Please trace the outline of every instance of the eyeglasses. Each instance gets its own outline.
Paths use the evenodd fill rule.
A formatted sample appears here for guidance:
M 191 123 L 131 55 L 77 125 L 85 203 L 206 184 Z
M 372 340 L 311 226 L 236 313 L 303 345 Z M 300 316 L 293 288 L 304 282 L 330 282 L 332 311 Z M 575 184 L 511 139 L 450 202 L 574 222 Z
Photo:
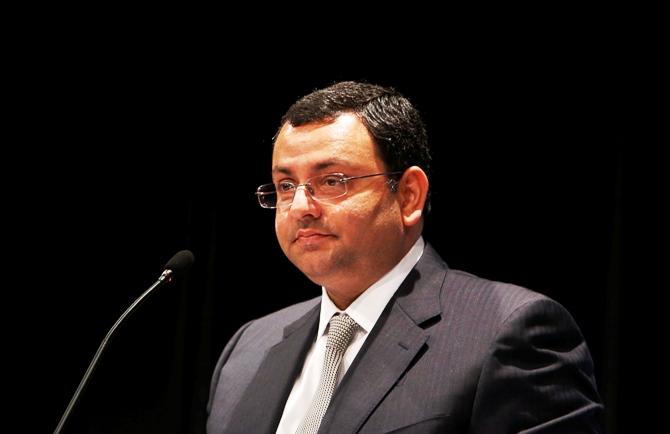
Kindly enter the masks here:
M 256 193 L 260 206 L 264 208 L 274 209 L 275 208 L 288 208 L 292 203 L 296 192 L 302 185 L 313 199 L 319 201 L 325 201 L 341 197 L 347 195 L 347 183 L 352 180 L 378 176 L 390 176 L 402 174 L 404 172 L 385 172 L 359 176 L 348 177 L 341 173 L 335 173 L 320 175 L 307 179 L 304 183 L 296 184 L 290 181 L 282 181 L 276 184 L 272 183 L 259 186 Z M 396 191 L 398 181 L 391 178 L 387 180 L 387 184 L 391 187 L 392 191 Z

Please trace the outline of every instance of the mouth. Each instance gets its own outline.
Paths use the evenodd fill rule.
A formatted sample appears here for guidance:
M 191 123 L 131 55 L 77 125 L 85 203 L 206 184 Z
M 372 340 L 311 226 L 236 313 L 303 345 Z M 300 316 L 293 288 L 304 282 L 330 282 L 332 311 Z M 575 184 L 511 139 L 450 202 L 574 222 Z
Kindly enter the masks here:
M 316 231 L 310 230 L 299 230 L 296 234 L 294 241 L 294 243 L 307 243 L 311 244 L 319 242 L 328 238 L 333 237 L 333 235 Z

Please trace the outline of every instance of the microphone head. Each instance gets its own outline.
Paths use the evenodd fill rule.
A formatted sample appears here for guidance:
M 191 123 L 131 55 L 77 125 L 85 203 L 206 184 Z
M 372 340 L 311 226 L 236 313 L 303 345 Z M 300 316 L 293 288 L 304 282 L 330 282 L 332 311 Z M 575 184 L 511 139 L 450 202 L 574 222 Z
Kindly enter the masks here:
M 171 270 L 173 275 L 180 275 L 187 271 L 190 268 L 194 261 L 194 257 L 193 253 L 189 250 L 181 250 L 174 255 L 167 263 L 164 268 Z

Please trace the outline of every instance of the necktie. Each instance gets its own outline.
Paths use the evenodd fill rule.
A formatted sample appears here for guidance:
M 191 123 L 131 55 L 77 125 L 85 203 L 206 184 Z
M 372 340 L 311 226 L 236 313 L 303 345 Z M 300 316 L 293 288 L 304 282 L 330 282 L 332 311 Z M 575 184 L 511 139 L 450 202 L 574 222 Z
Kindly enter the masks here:
M 333 316 L 329 323 L 329 329 L 327 339 L 325 357 L 318 388 L 305 418 L 300 425 L 296 434 L 312 434 L 318 431 L 321 421 L 328 407 L 330 400 L 335 389 L 338 370 L 344 354 L 353 337 L 357 324 L 353 319 L 346 314 Z

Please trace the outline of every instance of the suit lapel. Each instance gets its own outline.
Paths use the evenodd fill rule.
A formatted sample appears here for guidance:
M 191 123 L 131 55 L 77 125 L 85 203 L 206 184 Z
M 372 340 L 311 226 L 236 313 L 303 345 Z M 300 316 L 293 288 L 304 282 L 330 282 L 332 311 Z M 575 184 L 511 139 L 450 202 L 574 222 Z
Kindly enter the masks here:
M 440 295 L 440 288 L 446 272 L 446 266 L 430 246 L 426 246 L 422 258 L 405 280 L 387 306 L 337 389 L 318 432 L 349 433 L 357 432 L 377 406 L 405 372 L 415 358 L 422 356 L 421 351 L 430 335 L 421 325 L 441 314 Z
M 320 305 L 317 305 L 299 320 L 285 328 L 283 341 L 271 348 L 235 410 L 229 427 L 235 427 L 235 432 L 244 433 L 275 433 L 282 414 L 284 406 L 294 382 L 302 367 L 309 346 L 313 343 L 318 327 Z

